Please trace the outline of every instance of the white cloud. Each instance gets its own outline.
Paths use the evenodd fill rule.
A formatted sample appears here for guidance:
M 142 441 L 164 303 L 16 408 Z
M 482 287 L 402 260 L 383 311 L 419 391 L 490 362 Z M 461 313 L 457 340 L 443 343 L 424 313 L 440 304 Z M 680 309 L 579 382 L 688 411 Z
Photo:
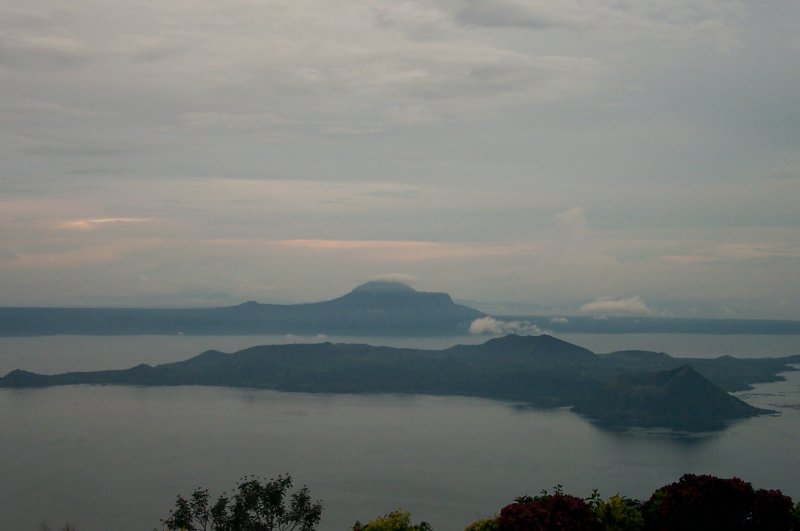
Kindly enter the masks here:
M 370 277 L 369 280 L 382 281 L 397 282 L 409 285 L 412 285 L 418 281 L 417 277 L 413 275 L 404 273 L 385 273 Z
M 535 324 L 525 321 L 506 321 L 487 316 L 475 320 L 470 324 L 469 333 L 473 335 L 503 335 L 508 334 L 531 335 L 538 335 L 545 332 Z
M 569 234 L 574 235 L 580 234 L 586 230 L 588 225 L 584 208 L 577 206 L 569 209 L 558 214 L 554 218 L 558 228 Z
M 595 315 L 652 315 L 654 312 L 638 295 L 627 298 L 622 298 L 602 297 L 588 303 L 582 305 L 579 310 L 581 313 Z

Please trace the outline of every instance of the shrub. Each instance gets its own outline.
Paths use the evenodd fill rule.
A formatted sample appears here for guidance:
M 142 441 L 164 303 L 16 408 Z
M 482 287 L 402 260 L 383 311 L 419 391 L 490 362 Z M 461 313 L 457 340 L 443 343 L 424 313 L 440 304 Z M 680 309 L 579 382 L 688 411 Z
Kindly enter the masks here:
M 464 531 L 498 531 L 498 519 L 495 515 L 495 517 L 482 519 L 474 521 L 466 527 Z

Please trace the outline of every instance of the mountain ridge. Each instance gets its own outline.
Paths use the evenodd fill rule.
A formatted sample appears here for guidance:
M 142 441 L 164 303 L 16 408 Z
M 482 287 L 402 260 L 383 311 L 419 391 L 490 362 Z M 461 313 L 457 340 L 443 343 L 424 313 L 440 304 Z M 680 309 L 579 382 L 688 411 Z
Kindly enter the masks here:
M 611 357 L 597 355 L 586 349 L 547 335 L 533 336 L 508 335 L 477 345 L 460 345 L 440 350 L 429 350 L 328 342 L 320 343 L 255 346 L 232 353 L 208 350 L 186 360 L 154 366 L 141 364 L 129 369 L 41 375 L 16 369 L 0 379 L 0 387 L 37 387 L 82 384 L 143 385 L 204 385 L 272 389 L 282 391 L 325 393 L 383 393 L 473 396 L 525 403 L 542 408 L 573 406 L 578 413 L 627 425 L 655 425 L 691 430 L 693 417 L 697 427 L 720 426 L 726 421 L 766 413 L 750 406 L 736 408 L 730 405 L 740 401 L 722 389 L 745 387 L 756 382 L 780 378 L 779 372 L 797 370 L 789 365 L 800 362 L 800 356 L 752 360 L 723 357 L 712 360 L 677 359 L 664 355 L 653 358 L 657 371 L 626 374 L 626 366 Z M 631 400 L 614 402 L 609 392 L 649 388 L 654 400 L 644 414 L 641 401 Z M 715 396 L 714 408 L 701 410 L 684 418 L 680 413 L 690 411 L 682 396 L 701 406 Z M 592 411 L 582 406 L 588 403 L 601 404 L 605 411 Z M 694 367 L 697 361 L 706 361 L 699 369 L 681 367 L 689 363 Z M 664 396 L 669 398 L 662 406 L 657 400 Z M 673 366 L 663 370 L 665 359 Z
M 298 304 L 263 304 L 253 301 L 227 307 L 154 309 L 142 308 L 0 308 L 0 336 L 34 336 L 64 334 L 81 335 L 189 334 L 194 335 L 255 334 L 347 335 L 368 336 L 421 336 L 458 335 L 467 333 L 472 321 L 485 316 L 482 312 L 453 302 L 447 293 L 417 291 L 406 284 L 386 281 L 372 281 L 358 286 L 346 294 L 331 300 Z

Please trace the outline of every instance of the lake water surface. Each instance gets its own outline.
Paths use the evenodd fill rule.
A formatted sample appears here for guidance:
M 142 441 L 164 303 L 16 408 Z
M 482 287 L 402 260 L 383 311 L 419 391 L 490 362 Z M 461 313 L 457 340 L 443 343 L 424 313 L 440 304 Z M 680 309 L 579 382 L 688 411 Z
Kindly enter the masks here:
M 790 373 L 787 381 L 763 385 L 741 395 L 748 403 L 781 411 L 779 416 L 752 418 L 716 433 L 689 436 L 653 431 L 612 432 L 598 428 L 566 410 L 536 411 L 502 402 L 461 397 L 317 395 L 256 390 L 201 387 L 164 388 L 72 386 L 43 389 L 0 390 L 0 529 L 34 530 L 43 522 L 55 527 L 68 520 L 82 531 L 158 529 L 178 493 L 188 495 L 198 484 L 210 489 L 213 495 L 232 488 L 242 476 L 253 474 L 269 477 L 288 472 L 325 503 L 321 530 L 348 529 L 356 519 L 366 520 L 399 507 L 412 511 L 415 520 L 426 519 L 439 531 L 462 529 L 471 520 L 494 513 L 516 496 L 563 484 L 566 491 L 585 497 L 596 487 L 604 497 L 617 492 L 641 498 L 686 472 L 737 475 L 759 487 L 778 488 L 798 500 L 800 488 L 800 373 Z M 256 344 L 286 342 L 288 338 L 272 336 L 194 337 L 134 336 L 135 337 L 0 338 L 0 373 L 19 367 L 42 372 L 127 367 L 141 362 L 156 363 L 183 359 L 208 348 L 230 351 Z M 721 356 L 727 347 L 751 357 L 800 353 L 799 337 L 649 335 L 584 335 L 563 338 L 597 351 L 637 347 L 686 355 Z M 404 339 L 361 339 L 357 342 L 442 348 L 458 342 L 480 342 L 486 338 Z

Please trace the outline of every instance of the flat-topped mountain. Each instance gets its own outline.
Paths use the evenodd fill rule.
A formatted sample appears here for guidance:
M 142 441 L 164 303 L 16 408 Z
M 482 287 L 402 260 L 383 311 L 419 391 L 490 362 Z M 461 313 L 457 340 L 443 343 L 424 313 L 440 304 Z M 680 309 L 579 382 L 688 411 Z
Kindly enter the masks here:
M 417 291 L 407 285 L 395 282 L 373 281 L 359 286 L 344 296 L 331 300 L 311 303 L 283 305 L 249 302 L 230 307 L 184 309 L 81 308 L 0 308 L 0 336 L 27 336 L 65 334 L 92 335 L 172 334 L 212 335 L 217 334 L 325 334 L 371 336 L 400 336 L 459 335 L 467 332 L 471 321 L 485 315 L 474 309 L 454 303 L 449 294 Z
M 122 335 L 153 334 L 222 335 L 276 334 L 366 336 L 453 336 L 467 333 L 472 322 L 487 315 L 471 307 L 455 303 L 448 293 L 418 291 L 403 283 L 387 281 L 372 281 L 361 285 L 344 295 L 330 300 L 299 304 L 266 304 L 250 301 L 235 306 L 200 308 L 96 308 L 0 307 L 0 337 L 58 335 Z M 584 316 L 504 316 L 500 320 L 519 321 L 555 334 L 578 333 L 630 333 L 639 332 L 738 334 L 800 334 L 800 321 L 705 319 L 682 319 L 647 317 L 612 317 L 601 319 Z
M 724 421 L 765 413 L 728 394 L 724 389 L 745 388 L 752 383 L 779 379 L 778 372 L 795 370 L 789 364 L 800 363 L 800 356 L 777 359 L 741 359 L 726 357 L 703 361 L 703 368 L 693 368 L 698 359 L 676 359 L 664 354 L 638 353 L 632 356 L 637 364 L 625 365 L 631 354 L 600 355 L 548 335 L 532 336 L 509 335 L 477 345 L 460 345 L 439 351 L 351 344 L 322 343 L 256 346 L 229 354 L 211 350 L 184 361 L 154 366 L 140 365 L 129 369 L 43 375 L 17 370 L 0 379 L 0 387 L 37 387 L 78 384 L 155 385 L 202 385 L 259 388 L 287 391 L 339 393 L 402 393 L 475 396 L 527 403 L 539 407 L 577 406 L 575 410 L 590 417 L 621 425 L 660 426 L 682 428 L 720 426 Z M 654 372 L 667 364 L 673 367 Z M 651 372 L 625 373 L 645 369 Z

